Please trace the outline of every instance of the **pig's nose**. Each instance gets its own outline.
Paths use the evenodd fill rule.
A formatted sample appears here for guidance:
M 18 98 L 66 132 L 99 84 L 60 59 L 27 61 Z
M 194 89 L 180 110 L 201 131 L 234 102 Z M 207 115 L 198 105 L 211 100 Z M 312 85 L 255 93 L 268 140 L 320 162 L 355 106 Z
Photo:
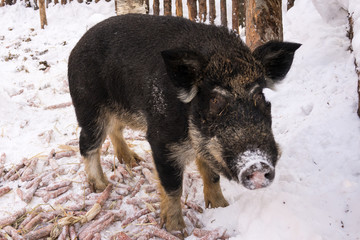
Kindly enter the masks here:
M 271 166 L 266 163 L 260 162 L 262 163 L 257 163 L 252 165 L 246 169 L 241 173 L 241 181 L 244 186 L 249 189 L 256 189 L 266 187 L 271 184 L 275 176 L 275 171 L 274 167 Z

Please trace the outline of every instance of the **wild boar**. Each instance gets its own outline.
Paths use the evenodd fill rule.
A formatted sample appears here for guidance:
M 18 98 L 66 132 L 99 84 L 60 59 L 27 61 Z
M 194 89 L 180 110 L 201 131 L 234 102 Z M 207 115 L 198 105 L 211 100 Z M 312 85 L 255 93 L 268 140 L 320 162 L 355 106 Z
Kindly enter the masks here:
M 110 18 L 92 27 L 79 41 L 72 51 L 68 63 L 68 75 L 70 91 L 81 131 L 80 136 L 80 152 L 84 158 L 85 168 L 89 181 L 95 190 L 102 191 L 108 183 L 100 164 L 100 147 L 107 135 L 111 138 L 118 159 L 123 161 L 129 166 L 141 159 L 127 145 L 122 134 L 124 126 L 145 131 L 151 147 L 154 161 L 161 185 L 161 220 L 167 230 L 183 230 L 185 226 L 181 210 L 181 201 L 183 173 L 187 162 L 196 160 L 204 182 L 204 198 L 206 207 L 224 207 L 228 205 L 220 188 L 220 174 L 250 189 L 255 189 L 268 186 L 273 180 L 275 175 L 275 166 L 279 156 L 279 151 L 272 132 L 271 106 L 264 97 L 263 89 L 283 79 L 291 67 L 295 51 L 301 46 L 296 43 L 271 41 L 259 47 L 252 52 L 241 40 L 239 36 L 226 28 L 192 22 L 183 18 L 129 14 Z

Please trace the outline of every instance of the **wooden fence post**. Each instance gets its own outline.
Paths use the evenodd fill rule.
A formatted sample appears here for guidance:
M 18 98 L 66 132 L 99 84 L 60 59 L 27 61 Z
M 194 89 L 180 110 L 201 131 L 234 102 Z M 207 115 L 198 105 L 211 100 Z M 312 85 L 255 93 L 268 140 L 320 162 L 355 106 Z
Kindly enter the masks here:
M 149 12 L 149 0 L 145 0 L 145 2 L 146 14 L 150 13 Z M 112 1 L 110 0 L 105 0 L 108 1 Z
M 154 0 L 153 3 L 153 14 L 155 15 L 159 15 L 160 11 L 159 6 L 159 0 Z
M 197 9 L 196 0 L 187 0 L 188 11 L 189 13 L 189 18 L 191 21 L 195 21 L 197 17 Z
M 45 8 L 45 0 L 40 0 L 38 1 L 39 3 L 39 9 L 40 17 L 41 29 L 44 29 L 44 26 L 47 25 L 46 11 Z
M 4 3 L 4 5 L 12 5 L 16 3 L 16 0 L 5 0 Z
M 199 0 L 199 16 L 200 22 L 204 22 L 206 21 L 207 13 L 207 9 L 206 0 Z
M 294 6 L 294 4 L 295 0 L 288 0 L 287 3 L 287 10 L 288 10 Z
M 239 0 L 232 0 L 232 27 L 233 31 L 237 32 L 238 34 L 239 32 Z
M 220 0 L 221 14 L 221 25 L 227 27 L 227 15 L 226 0 Z
M 170 16 L 172 15 L 171 6 L 172 8 L 171 4 L 171 0 L 164 0 L 164 15 L 166 16 Z
M 270 40 L 277 40 L 282 41 L 283 37 L 282 21 L 281 0 L 246 0 L 246 44 L 253 50 L 257 47 Z
M 115 0 L 116 14 L 118 15 L 130 13 L 141 13 L 145 14 L 146 12 L 146 7 L 144 3 L 144 0 Z
M 216 17 L 216 13 L 215 0 L 209 0 L 209 15 L 210 23 L 213 24 L 214 24 L 215 19 Z
M 175 4 L 176 6 L 176 16 L 181 17 L 183 17 L 183 13 L 182 0 L 176 0 Z
M 245 1 L 247 0 L 239 0 L 239 25 L 244 28 L 245 28 L 246 24 L 245 25 L 246 21 L 246 8 Z

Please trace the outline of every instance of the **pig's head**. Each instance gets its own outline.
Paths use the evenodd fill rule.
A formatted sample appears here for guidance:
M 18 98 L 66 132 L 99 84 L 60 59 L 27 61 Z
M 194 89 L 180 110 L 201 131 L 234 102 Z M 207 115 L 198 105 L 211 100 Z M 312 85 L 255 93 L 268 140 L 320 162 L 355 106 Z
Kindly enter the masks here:
M 275 166 L 279 156 L 279 151 L 272 132 L 271 105 L 264 97 L 263 89 L 283 79 L 291 67 L 295 51 L 299 48 L 301 44 L 271 41 L 259 47 L 252 52 L 247 47 L 230 52 L 219 54 L 215 53 L 207 57 L 195 51 L 180 49 L 165 51 L 162 54 L 169 75 L 179 92 L 178 97 L 181 101 L 189 105 L 189 133 L 192 143 L 199 154 L 203 156 L 214 170 L 230 179 L 238 182 L 249 189 L 254 189 L 268 186 L 273 180 L 275 175 Z

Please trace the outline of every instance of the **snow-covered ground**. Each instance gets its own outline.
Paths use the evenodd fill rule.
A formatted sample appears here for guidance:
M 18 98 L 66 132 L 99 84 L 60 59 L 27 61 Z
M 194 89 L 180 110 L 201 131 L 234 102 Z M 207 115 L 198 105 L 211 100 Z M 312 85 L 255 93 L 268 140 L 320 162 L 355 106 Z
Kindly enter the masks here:
M 274 134 L 282 149 L 282 156 L 277 168 L 277 175 L 273 184 L 265 189 L 251 191 L 222 179 L 223 192 L 231 205 L 225 208 L 207 209 L 198 216 L 208 230 L 221 226 L 225 228 L 232 239 L 252 240 L 257 239 L 282 240 L 294 239 L 303 240 L 336 240 L 341 239 L 360 240 L 360 120 L 356 114 L 357 106 L 357 77 L 354 66 L 354 53 L 360 59 L 360 3 L 356 0 L 296 0 L 293 8 L 283 14 L 285 40 L 303 43 L 302 47 L 297 51 L 293 65 L 286 79 L 278 86 L 276 91 L 266 90 L 266 96 L 272 103 L 273 125 Z M 18 4 L 0 8 L 0 154 L 6 153 L 5 169 L 9 169 L 24 158 L 47 156 L 52 149 L 59 149 L 60 145 L 77 138 L 79 133 L 73 107 L 46 109 L 50 106 L 71 101 L 67 84 L 67 62 L 70 51 L 85 31 L 98 22 L 114 14 L 114 3 L 79 4 L 75 1 L 65 6 L 50 6 L 47 10 L 48 26 L 41 31 L 38 12 Z M 5 216 L 24 206 L 30 208 L 41 202 L 36 198 L 28 205 L 20 200 L 15 190 L 21 182 L 7 182 L 1 180 L 0 185 L 10 185 L 14 190 L 0 198 L 0 217 Z M 348 50 L 350 42 L 346 35 L 348 27 L 348 12 L 353 15 L 354 23 L 353 54 Z M 143 141 L 132 141 L 133 149 L 143 156 L 149 148 Z M 200 189 L 193 199 L 201 205 L 203 196 Z M 71 164 L 74 159 L 59 160 L 64 164 Z M 113 233 L 121 224 L 111 226 Z M 104 239 L 109 235 L 105 230 L 102 234 Z M 192 235 L 187 239 L 197 239 Z M 42 172 L 40 166 L 36 173 Z M 79 162 L 79 154 L 75 160 Z

